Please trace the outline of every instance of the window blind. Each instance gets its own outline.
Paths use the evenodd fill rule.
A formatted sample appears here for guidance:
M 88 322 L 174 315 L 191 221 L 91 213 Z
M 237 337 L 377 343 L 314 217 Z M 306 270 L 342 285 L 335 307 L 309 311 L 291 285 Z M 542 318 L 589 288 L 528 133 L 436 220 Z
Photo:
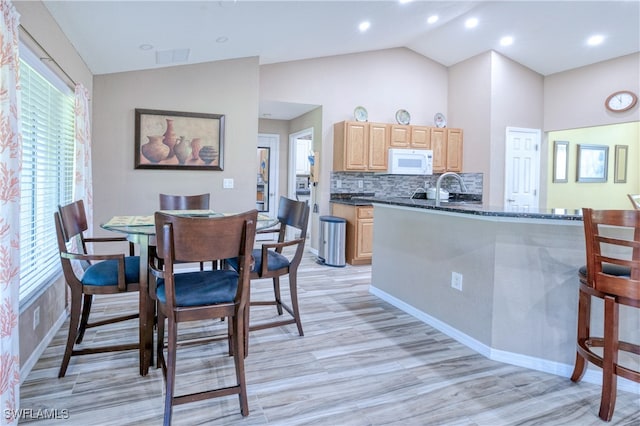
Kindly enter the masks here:
M 28 55 L 23 55 L 21 50 L 20 72 L 21 98 L 21 109 L 20 113 L 23 150 L 22 155 L 20 219 L 20 300 L 21 304 L 58 275 L 60 267 L 53 215 L 59 204 L 66 204 L 72 201 L 74 168 L 74 97 L 69 93 L 63 93 L 52 81 L 37 70 L 38 64 L 33 64 Z

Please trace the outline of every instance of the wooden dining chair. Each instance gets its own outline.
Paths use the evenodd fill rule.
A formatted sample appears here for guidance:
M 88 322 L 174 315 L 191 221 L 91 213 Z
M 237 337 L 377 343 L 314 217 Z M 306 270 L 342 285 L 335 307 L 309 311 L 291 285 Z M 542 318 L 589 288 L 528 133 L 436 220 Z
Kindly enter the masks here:
M 575 382 L 580 381 L 586 371 L 588 361 L 602 369 L 602 386 L 599 416 L 602 420 L 611 421 L 615 407 L 618 376 L 640 383 L 640 372 L 618 363 L 620 351 L 640 355 L 640 344 L 619 340 L 619 306 L 624 305 L 635 308 L 640 308 L 640 210 L 595 210 L 584 207 L 583 212 L 587 263 L 579 272 L 580 281 L 578 315 L 577 352 L 575 365 L 571 380 Z M 592 334 L 591 325 L 591 297 L 597 297 L 604 300 L 604 323 L 602 336 Z M 636 326 L 631 332 L 637 334 L 638 329 Z
M 172 195 L 160 193 L 159 196 L 159 200 L 160 210 L 197 210 L 199 209 L 206 210 L 210 209 L 210 194 L 206 193 L 197 195 Z
M 278 315 L 282 315 L 284 310 L 290 314 L 291 318 L 267 322 L 250 324 L 248 330 L 253 331 L 296 323 L 300 337 L 304 335 L 301 320 L 297 292 L 297 271 L 304 252 L 308 224 L 309 210 L 308 204 L 303 201 L 296 201 L 282 196 L 279 201 L 279 205 L 277 217 L 279 222 L 275 228 L 257 231 L 258 234 L 271 233 L 277 233 L 277 242 L 272 243 L 266 242 L 259 248 L 254 249 L 252 254 L 256 262 L 251 273 L 251 280 L 267 278 L 272 278 L 274 294 L 274 300 L 255 300 L 252 296 L 250 300 L 250 306 L 276 305 Z M 284 276 L 288 276 L 291 307 L 282 301 L 280 288 L 280 278 Z M 227 259 L 228 265 L 237 270 L 237 259 Z M 287 239 L 288 232 L 299 235 L 292 239 Z M 245 342 L 245 351 L 249 344 Z M 249 317 L 247 309 L 247 320 Z
M 153 277 L 150 290 L 157 300 L 158 314 L 158 366 L 163 368 L 166 385 L 164 425 L 170 425 L 173 405 L 234 394 L 239 394 L 241 414 L 246 417 L 249 413 L 244 369 L 245 311 L 248 307 L 249 289 L 249 276 L 253 260 L 251 254 L 256 231 L 257 209 L 240 214 L 214 218 L 177 216 L 159 212 L 155 213 L 157 247 L 155 260 L 150 261 L 150 271 Z M 178 324 L 183 322 L 215 319 L 228 316 L 228 332 L 223 338 L 229 340 L 229 352 L 233 354 L 237 385 L 229 386 L 174 397 L 176 373 L 176 356 L 178 341 Z M 231 257 L 238 258 L 238 271 L 228 269 L 175 273 L 175 264 L 183 262 L 197 262 L 212 259 L 225 259 Z M 168 339 L 166 360 L 164 354 L 164 341 L 165 319 L 168 324 Z
M 54 213 L 54 219 L 61 263 L 64 277 L 71 294 L 70 325 L 64 354 L 58 377 L 65 376 L 71 356 L 124 350 L 139 349 L 139 343 L 117 344 L 88 348 L 74 349 L 74 345 L 82 343 L 86 329 L 131 319 L 138 318 L 140 313 L 121 315 L 89 324 L 89 318 L 94 295 L 127 293 L 139 291 L 139 278 L 140 260 L 138 256 L 133 256 L 133 246 L 129 244 L 129 254 L 88 254 L 87 243 L 95 244 L 107 242 L 126 241 L 125 237 L 109 237 L 97 238 L 83 236 L 88 227 L 83 201 L 80 200 L 58 208 L 58 212 Z M 68 246 L 71 240 L 76 240 L 76 249 L 72 252 Z M 77 274 L 72 264 L 77 261 L 81 271 Z
M 210 194 L 208 193 L 196 195 L 174 195 L 159 193 L 159 205 L 160 210 L 210 210 Z M 218 266 L 216 262 L 212 262 L 212 268 L 216 270 Z M 200 270 L 204 270 L 204 262 L 200 262 Z

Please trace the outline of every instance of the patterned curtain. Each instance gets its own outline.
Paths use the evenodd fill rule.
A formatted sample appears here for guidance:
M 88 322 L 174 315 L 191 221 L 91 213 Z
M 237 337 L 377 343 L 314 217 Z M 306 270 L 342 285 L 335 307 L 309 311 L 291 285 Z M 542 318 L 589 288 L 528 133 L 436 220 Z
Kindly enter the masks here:
M 22 144 L 19 119 L 19 80 L 18 37 L 19 15 L 10 0 L 0 0 L 0 109 L 0 411 L 0 425 L 17 425 L 18 417 L 20 372 L 19 357 L 19 331 L 18 327 L 19 305 L 19 276 L 20 256 L 19 249 L 20 177 Z
M 88 89 L 81 84 L 77 84 L 75 88 L 75 172 L 74 193 L 73 200 L 84 200 L 84 204 L 89 228 L 86 235 L 93 235 L 93 202 L 91 152 L 91 133 Z

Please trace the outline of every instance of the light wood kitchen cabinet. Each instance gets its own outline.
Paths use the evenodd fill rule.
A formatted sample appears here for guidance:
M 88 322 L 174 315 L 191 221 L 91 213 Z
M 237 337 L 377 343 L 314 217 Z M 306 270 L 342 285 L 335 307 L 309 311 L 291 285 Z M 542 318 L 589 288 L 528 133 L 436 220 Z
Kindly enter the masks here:
M 389 125 L 382 123 L 371 123 L 347 121 L 334 124 L 334 152 L 333 167 L 334 171 L 386 171 L 388 164 Z
M 463 144 L 463 133 L 462 129 L 447 129 L 447 141 L 446 164 L 447 171 L 462 172 Z
M 371 264 L 373 245 L 373 206 L 356 206 L 334 203 L 332 205 L 332 215 L 346 219 L 346 227 L 345 258 L 346 262 L 352 265 Z
M 462 129 L 446 128 L 431 128 L 430 132 L 431 144 L 431 148 L 433 151 L 433 173 L 443 173 L 447 171 L 462 172 L 463 134 Z
M 390 141 L 389 146 L 393 148 L 409 148 L 411 141 L 411 127 L 408 125 L 390 125 Z
M 425 126 L 399 125 L 391 125 L 389 146 L 392 148 L 419 149 L 430 149 L 430 128 Z
M 430 128 L 430 136 L 431 148 L 433 152 L 433 173 L 442 173 L 446 171 L 446 153 L 447 133 L 447 129 L 443 128 Z
M 411 126 L 411 140 L 410 147 L 416 149 L 431 149 L 430 127 L 422 126 Z

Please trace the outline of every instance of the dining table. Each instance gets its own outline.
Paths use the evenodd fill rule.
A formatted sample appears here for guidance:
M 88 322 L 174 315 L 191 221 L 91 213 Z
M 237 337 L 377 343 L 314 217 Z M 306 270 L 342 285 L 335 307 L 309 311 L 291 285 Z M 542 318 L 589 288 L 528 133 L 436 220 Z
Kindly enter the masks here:
M 125 234 L 127 240 L 139 246 L 140 265 L 139 282 L 139 340 L 140 376 L 146 376 L 153 361 L 153 331 L 155 316 L 155 308 L 154 299 L 149 290 L 149 278 L 148 265 L 149 257 L 156 245 L 156 233 L 154 215 L 127 215 L 123 216 L 114 216 L 106 222 L 100 225 L 104 230 Z M 212 210 L 160 210 L 164 213 L 190 217 L 221 217 L 233 214 L 217 212 Z M 256 226 L 258 230 L 271 228 L 279 223 L 277 219 L 260 212 Z

